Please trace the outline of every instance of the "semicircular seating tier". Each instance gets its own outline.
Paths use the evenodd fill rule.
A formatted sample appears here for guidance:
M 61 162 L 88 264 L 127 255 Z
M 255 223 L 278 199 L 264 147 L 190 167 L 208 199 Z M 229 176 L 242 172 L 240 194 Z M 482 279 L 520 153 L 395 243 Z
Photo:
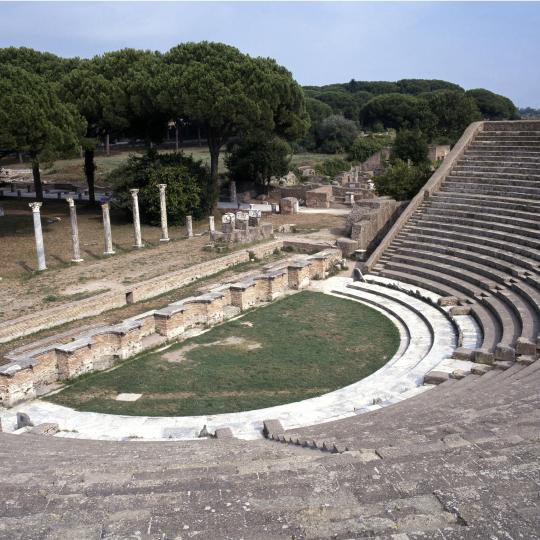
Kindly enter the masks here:
M 538 271 L 540 267 L 540 122 L 486 122 L 479 125 L 465 145 L 437 189 L 424 194 L 395 233 L 389 245 L 367 264 L 371 273 L 398 281 L 421 286 L 442 295 L 456 297 L 460 306 L 467 306 L 482 328 L 483 340 L 480 349 L 461 351 L 462 356 L 486 362 L 497 361 L 514 361 L 518 355 L 535 356 L 540 324 L 540 281 Z

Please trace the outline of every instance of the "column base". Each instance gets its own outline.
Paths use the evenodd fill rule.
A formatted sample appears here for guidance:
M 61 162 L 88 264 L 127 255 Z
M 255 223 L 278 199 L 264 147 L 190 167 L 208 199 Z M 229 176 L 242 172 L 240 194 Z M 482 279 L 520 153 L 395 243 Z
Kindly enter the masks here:
M 106 255 L 114 255 L 115 253 L 115 251 L 107 251 L 102 254 Z
M 135 244 L 132 247 L 139 249 L 146 247 L 144 245 L 144 244 L 139 245 Z
M 74 263 L 80 263 L 84 261 L 84 259 L 80 258 L 78 259 L 71 259 L 71 262 Z
M 160 238 L 160 242 L 169 242 L 170 240 L 170 238 Z

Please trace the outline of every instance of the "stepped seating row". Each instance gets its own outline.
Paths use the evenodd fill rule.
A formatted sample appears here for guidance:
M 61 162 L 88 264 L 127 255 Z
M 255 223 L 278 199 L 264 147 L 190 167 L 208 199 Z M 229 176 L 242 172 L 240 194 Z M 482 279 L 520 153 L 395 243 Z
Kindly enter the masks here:
M 470 352 L 473 358 L 491 361 L 490 355 L 499 360 L 513 360 L 516 355 L 536 355 L 540 325 L 540 281 L 539 277 L 540 241 L 540 131 L 510 130 L 495 131 L 497 124 L 486 123 L 451 169 L 440 189 L 422 203 L 398 234 L 373 269 L 373 274 L 420 285 L 438 292 L 457 296 L 463 306 L 468 305 L 484 332 L 482 350 Z

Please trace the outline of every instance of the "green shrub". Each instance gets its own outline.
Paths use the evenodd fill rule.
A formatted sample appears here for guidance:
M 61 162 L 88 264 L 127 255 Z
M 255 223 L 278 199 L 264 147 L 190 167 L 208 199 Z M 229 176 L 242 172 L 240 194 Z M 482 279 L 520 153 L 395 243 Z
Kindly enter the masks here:
M 176 154 L 159 154 L 155 151 L 151 151 L 141 157 L 131 156 L 127 162 L 111 172 L 108 179 L 115 187 L 115 194 L 114 207 L 124 210 L 129 219 L 132 215 L 132 198 L 129 189 L 139 188 L 138 196 L 141 222 L 157 226 L 160 222 L 160 200 L 158 184 L 166 184 L 167 217 L 170 224 L 184 224 L 186 215 L 191 215 L 196 219 L 200 219 L 210 211 L 212 198 L 207 195 L 207 190 L 211 188 L 210 174 L 207 168 L 191 157 L 187 157 L 180 153 Z
M 315 164 L 315 171 L 320 174 L 326 176 L 330 177 L 332 179 L 340 172 L 349 170 L 351 166 L 350 163 L 340 158 L 329 158 L 320 163 Z
M 389 136 L 381 136 L 369 135 L 367 136 L 360 136 L 356 138 L 351 148 L 348 158 L 349 160 L 354 161 L 363 162 L 386 146 L 392 142 Z
M 381 175 L 374 177 L 374 184 L 379 195 L 384 196 L 390 196 L 399 201 L 411 199 L 417 194 L 432 174 L 430 164 L 410 165 L 398 159 Z

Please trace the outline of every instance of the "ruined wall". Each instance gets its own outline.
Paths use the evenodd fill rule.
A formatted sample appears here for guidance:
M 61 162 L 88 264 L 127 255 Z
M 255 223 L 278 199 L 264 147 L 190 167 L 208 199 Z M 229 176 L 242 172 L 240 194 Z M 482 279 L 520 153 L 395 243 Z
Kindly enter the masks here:
M 322 186 L 314 190 L 308 191 L 306 193 L 306 206 L 312 208 L 329 208 L 332 194 L 332 185 Z
M 309 285 L 311 279 L 323 279 L 332 266 L 341 260 L 341 252 L 336 249 L 329 249 L 310 256 L 304 256 L 290 263 L 286 268 L 270 269 L 243 282 L 218 286 L 206 294 L 173 303 L 162 309 L 150 311 L 124 321 L 117 325 L 86 330 L 71 340 L 28 349 L 22 353 L 6 355 L 10 363 L 0 366 L 0 406 L 11 406 L 19 402 L 34 398 L 49 391 L 52 385 L 64 380 L 68 380 L 83 374 L 108 368 L 120 359 L 126 359 L 144 350 L 178 337 L 191 328 L 216 324 L 244 310 L 275 299 L 289 291 L 302 289 Z M 260 254 L 271 248 L 259 246 Z
M 352 240 L 357 242 L 357 249 L 369 251 L 373 246 L 389 229 L 398 217 L 405 204 L 386 197 L 379 197 L 379 198 L 367 201 L 361 201 L 354 206 L 347 220 L 347 226 L 350 231 L 350 236 Z
M 251 252 L 255 252 L 258 258 L 262 258 L 265 253 L 269 254 L 282 246 L 282 241 L 276 240 L 267 244 L 252 247 L 248 250 L 241 250 L 222 257 L 201 263 L 126 287 L 122 290 L 104 293 L 85 299 L 43 310 L 15 319 L 0 324 L 0 343 L 8 342 L 16 338 L 72 321 L 100 314 L 111 309 L 125 306 L 129 302 L 135 302 L 151 298 L 172 290 L 183 287 L 196 280 L 210 276 L 232 266 L 249 261 Z

